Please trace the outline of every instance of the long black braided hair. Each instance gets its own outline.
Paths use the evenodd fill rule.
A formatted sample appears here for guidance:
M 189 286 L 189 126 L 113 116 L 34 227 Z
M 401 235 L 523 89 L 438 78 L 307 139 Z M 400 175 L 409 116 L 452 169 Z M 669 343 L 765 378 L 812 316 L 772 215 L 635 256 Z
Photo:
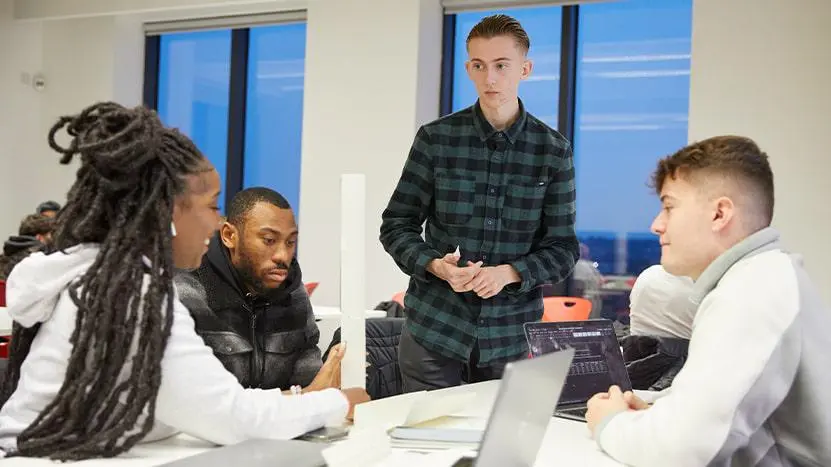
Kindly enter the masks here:
M 60 162 L 68 165 L 77 154 L 82 162 L 64 208 L 59 213 L 53 240 L 57 255 L 82 242 L 100 244 L 100 251 L 89 270 L 70 286 L 69 293 L 77 308 L 76 326 L 71 337 L 73 348 L 69 358 L 66 377 L 56 397 L 18 437 L 16 455 L 68 460 L 115 456 L 130 449 L 148 433 L 154 421 L 155 402 L 161 379 L 161 362 L 173 320 L 173 262 L 171 228 L 174 199 L 188 188 L 185 176 L 213 169 L 189 138 L 163 126 L 155 112 L 142 107 L 129 109 L 107 101 L 87 108 L 77 115 L 60 118 L 49 132 L 49 146 L 62 155 Z M 37 326 L 27 329 L 15 323 L 11 344 L 10 359 L 0 404 L 4 404 L 16 388 L 22 364 L 37 332 Z M 56 142 L 56 134 L 64 128 L 71 139 L 65 148 Z M 149 276 L 144 294 L 141 289 L 145 274 Z

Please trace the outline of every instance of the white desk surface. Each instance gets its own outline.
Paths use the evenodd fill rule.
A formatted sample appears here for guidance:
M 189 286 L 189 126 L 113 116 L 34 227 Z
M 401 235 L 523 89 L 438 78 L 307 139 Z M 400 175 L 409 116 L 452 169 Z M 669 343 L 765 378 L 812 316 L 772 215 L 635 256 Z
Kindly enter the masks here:
M 621 465 L 604 454 L 591 438 L 584 423 L 552 417 L 535 465 L 539 467 L 554 465 L 583 466 L 600 467 Z M 197 454 L 211 448 L 210 444 L 185 435 L 179 435 L 162 441 L 138 445 L 128 453 L 116 459 L 104 459 L 79 462 L 72 464 L 80 467 L 95 466 L 128 467 L 137 466 L 154 466 Z M 463 386 L 441 390 L 443 394 L 461 392 L 475 392 L 475 399 L 469 408 L 453 415 L 472 418 L 467 419 L 466 426 L 484 426 L 498 387 L 498 380 L 474 385 Z M 0 461 L 4 467 L 36 467 L 45 466 L 53 467 L 57 464 L 44 459 L 12 458 Z M 394 448 L 392 457 L 399 458 L 407 451 L 400 448 Z M 383 466 L 389 465 L 388 461 L 383 461 L 378 465 Z M 421 465 L 417 461 L 414 465 Z M 395 463 L 399 464 L 398 458 Z

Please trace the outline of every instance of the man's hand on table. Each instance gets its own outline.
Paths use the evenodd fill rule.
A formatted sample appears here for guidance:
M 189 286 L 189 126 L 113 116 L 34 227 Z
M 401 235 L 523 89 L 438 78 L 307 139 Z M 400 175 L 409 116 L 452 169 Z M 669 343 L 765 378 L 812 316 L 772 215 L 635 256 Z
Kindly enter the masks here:
M 596 429 L 606 418 L 618 413 L 625 412 L 631 410 L 644 410 L 649 408 L 649 404 L 636 396 L 630 391 L 622 392 L 618 386 L 612 385 L 608 392 L 595 394 L 588 402 L 588 409 L 586 415 L 589 431 L 596 437 Z

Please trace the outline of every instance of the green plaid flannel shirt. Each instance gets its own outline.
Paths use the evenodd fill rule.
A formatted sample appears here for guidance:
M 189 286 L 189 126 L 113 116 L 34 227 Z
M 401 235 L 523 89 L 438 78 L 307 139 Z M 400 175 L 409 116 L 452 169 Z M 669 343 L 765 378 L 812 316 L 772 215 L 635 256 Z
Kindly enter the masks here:
M 575 185 L 571 146 L 563 136 L 526 112 L 520 100 L 520 117 L 507 131 L 497 131 L 487 122 L 478 104 L 422 126 L 417 133 L 399 182 L 382 216 L 380 241 L 400 268 L 411 277 L 405 299 L 406 324 L 414 339 L 427 349 L 452 359 L 467 361 L 475 345 L 479 346 L 479 367 L 514 359 L 528 351 L 522 324 L 541 319 L 543 309 L 541 284 L 559 282 L 570 274 L 579 255 L 575 229 Z M 482 300 L 474 292 L 456 293 L 447 283 L 427 272 L 426 267 L 430 261 L 455 251 L 458 246 L 461 254 L 461 263 L 483 261 L 485 266 L 512 264 L 521 278 L 521 282 L 509 285 L 493 298 Z

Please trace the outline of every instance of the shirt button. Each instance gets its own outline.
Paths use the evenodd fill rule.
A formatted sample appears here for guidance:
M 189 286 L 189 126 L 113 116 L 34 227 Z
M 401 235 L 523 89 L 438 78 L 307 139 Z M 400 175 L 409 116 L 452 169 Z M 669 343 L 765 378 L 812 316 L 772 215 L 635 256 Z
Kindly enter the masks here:
M 493 219 L 489 219 L 491 218 L 487 219 L 487 225 L 493 225 Z
M 489 190 L 489 194 L 493 195 L 494 193 L 495 195 L 496 190 L 494 188 L 490 188 Z
M 480 319 L 479 322 L 479 324 L 484 326 L 485 325 L 485 321 L 484 319 Z
M 487 260 L 487 255 L 483 255 L 482 258 L 483 261 Z

